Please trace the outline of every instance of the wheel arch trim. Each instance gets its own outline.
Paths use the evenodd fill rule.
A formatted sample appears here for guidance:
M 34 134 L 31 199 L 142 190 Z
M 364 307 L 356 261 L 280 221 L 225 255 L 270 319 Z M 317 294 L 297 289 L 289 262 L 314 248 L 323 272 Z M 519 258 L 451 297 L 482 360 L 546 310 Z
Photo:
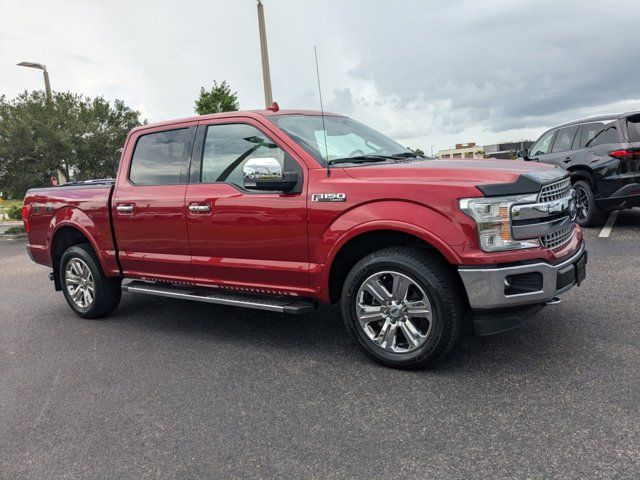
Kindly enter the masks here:
M 333 245 L 327 257 L 326 263 L 324 264 L 319 278 L 321 287 L 320 294 L 320 298 L 324 301 L 331 302 L 331 274 L 333 266 L 338 255 L 349 242 L 369 233 L 388 231 L 400 233 L 414 237 L 420 240 L 435 250 L 440 254 L 451 264 L 460 264 L 461 260 L 451 247 L 447 244 L 439 237 L 432 232 L 418 226 L 404 222 L 395 220 L 375 220 L 362 223 L 346 231 Z
M 570 172 L 572 184 L 580 180 L 584 180 L 588 181 L 592 188 L 594 188 L 594 171 L 586 165 L 581 165 L 577 166 L 571 167 L 567 170 Z

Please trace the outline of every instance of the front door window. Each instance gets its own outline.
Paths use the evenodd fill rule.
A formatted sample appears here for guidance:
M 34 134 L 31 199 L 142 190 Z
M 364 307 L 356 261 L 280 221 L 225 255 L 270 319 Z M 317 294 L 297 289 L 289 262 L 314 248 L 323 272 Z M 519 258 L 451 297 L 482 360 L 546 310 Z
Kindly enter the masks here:
M 544 134 L 534 145 L 531 150 L 530 156 L 533 157 L 546 154 L 550 152 L 551 148 L 551 142 L 556 131 L 551 131 Z

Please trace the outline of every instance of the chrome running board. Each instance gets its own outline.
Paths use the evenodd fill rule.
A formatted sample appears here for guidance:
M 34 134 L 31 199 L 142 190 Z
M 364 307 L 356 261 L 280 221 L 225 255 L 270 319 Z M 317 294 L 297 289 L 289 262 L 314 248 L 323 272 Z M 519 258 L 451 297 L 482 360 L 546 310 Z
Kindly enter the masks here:
M 285 296 L 249 294 L 223 291 L 219 289 L 165 285 L 161 285 L 139 281 L 134 281 L 122 285 L 122 290 L 128 292 L 195 301 L 231 306 L 263 310 L 292 314 L 300 314 L 312 312 L 317 308 L 317 303 L 311 300 L 293 298 Z

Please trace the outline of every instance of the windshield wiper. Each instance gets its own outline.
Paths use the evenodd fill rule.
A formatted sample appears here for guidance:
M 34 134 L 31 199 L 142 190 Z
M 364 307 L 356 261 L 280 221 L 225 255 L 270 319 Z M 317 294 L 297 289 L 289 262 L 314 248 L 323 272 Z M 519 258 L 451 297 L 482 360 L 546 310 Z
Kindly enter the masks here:
M 380 162 L 390 160 L 397 160 L 397 157 L 386 155 L 372 154 L 367 155 L 360 155 L 351 157 L 347 157 L 334 159 L 328 161 L 328 164 L 331 165 L 347 163 L 357 163 Z
M 394 154 L 391 156 L 394 158 L 413 158 L 422 157 L 422 155 L 418 155 L 417 153 L 413 152 L 404 152 L 400 153 Z

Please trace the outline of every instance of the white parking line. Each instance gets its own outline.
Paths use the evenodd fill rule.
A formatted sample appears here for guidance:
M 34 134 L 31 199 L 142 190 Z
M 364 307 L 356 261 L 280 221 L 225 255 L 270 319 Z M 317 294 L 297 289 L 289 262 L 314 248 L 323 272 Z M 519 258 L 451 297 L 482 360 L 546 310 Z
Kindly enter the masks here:
M 615 222 L 618 216 L 619 212 L 619 210 L 613 210 L 610 214 L 606 222 L 599 235 L 599 237 L 604 238 L 605 238 L 609 237 Z

